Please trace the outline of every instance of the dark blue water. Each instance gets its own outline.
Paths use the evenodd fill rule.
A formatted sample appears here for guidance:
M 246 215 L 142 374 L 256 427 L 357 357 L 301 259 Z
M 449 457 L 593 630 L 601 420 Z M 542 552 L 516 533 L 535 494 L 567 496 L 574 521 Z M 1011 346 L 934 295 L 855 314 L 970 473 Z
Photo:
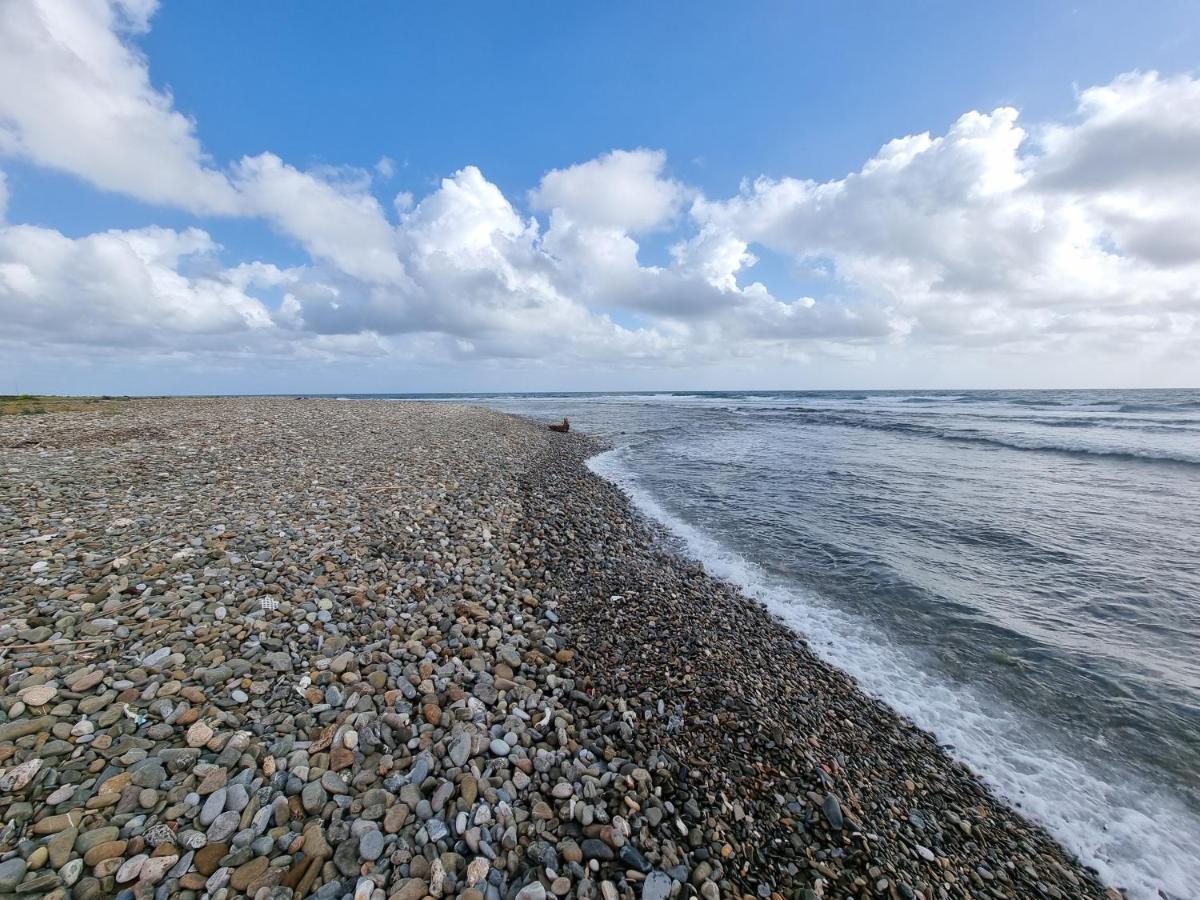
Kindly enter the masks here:
M 1200 391 L 800 392 L 479 397 L 490 406 L 550 420 L 570 415 L 575 427 L 604 437 L 617 448 L 592 464 L 673 531 L 685 551 L 766 601 L 779 616 L 809 637 L 819 652 L 939 738 L 1106 877 L 1135 896 L 1200 897 L 1200 429 Z

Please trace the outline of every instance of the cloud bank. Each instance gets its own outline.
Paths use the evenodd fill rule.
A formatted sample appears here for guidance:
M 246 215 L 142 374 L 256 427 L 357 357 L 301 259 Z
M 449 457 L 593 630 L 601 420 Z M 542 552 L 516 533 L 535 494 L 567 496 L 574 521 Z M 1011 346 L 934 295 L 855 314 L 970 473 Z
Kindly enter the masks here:
M 402 194 L 386 205 L 373 194 L 371 172 L 300 169 L 270 152 L 218 164 L 203 151 L 201 128 L 154 85 L 135 40 L 150 27 L 153 2 L 31 3 L 0 6 L 0 158 L 21 159 L 156 206 L 200 215 L 259 219 L 306 252 L 305 264 L 283 268 L 265 260 L 231 267 L 205 230 L 150 227 L 77 236 L 4 220 L 8 189 L 0 172 L 0 307 L 6 351 L 67 348 L 86 359 L 129 348 L 174 359 L 281 360 L 389 359 L 431 366 L 467 361 L 656 368 L 821 358 L 869 360 L 879 353 L 1137 354 L 1146 360 L 1193 357 L 1200 303 L 1200 81 L 1190 75 L 1128 74 L 1078 93 L 1076 113 L 1064 122 L 1024 124 L 1015 108 L 967 112 L 940 133 L 899 136 L 843 179 L 821 182 L 792 177 L 746 181 L 736 196 L 713 199 L 675 176 L 660 149 L 619 149 L 547 173 L 516 204 L 473 165 L 449 174 L 423 198 Z M 784 296 L 753 277 L 756 254 L 782 255 L 821 288 L 817 296 Z M 668 241 L 668 258 L 657 266 L 644 263 L 646 239 Z M 375 175 L 390 178 L 393 164 L 381 160 Z

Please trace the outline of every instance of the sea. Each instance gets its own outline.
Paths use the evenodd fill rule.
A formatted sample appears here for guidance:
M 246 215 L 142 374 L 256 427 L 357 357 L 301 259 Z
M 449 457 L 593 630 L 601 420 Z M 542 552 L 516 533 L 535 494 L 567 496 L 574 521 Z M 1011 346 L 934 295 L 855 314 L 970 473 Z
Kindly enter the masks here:
M 948 752 L 973 768 L 1000 795 L 1045 827 L 1105 880 L 1136 898 L 1200 898 L 1200 391 L 1196 390 L 1121 391 L 800 391 L 442 395 L 433 398 L 475 403 L 549 422 L 570 416 L 573 428 L 598 436 L 612 448 L 589 461 L 593 471 L 617 484 L 680 551 L 766 604 L 777 617 L 806 637 L 815 653 L 854 676 L 861 687 L 936 736 Z

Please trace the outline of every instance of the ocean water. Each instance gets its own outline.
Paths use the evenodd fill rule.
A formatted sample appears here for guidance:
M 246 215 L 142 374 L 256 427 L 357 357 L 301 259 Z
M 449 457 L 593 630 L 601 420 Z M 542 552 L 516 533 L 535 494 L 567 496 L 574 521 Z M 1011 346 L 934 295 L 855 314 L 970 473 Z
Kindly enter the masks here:
M 990 391 L 982 392 L 800 392 L 480 396 L 473 401 L 549 421 L 569 415 L 575 427 L 602 437 L 614 447 L 589 465 L 622 487 L 644 513 L 666 526 L 681 550 L 765 602 L 778 617 L 808 637 L 815 651 L 857 678 L 862 687 L 931 732 L 991 785 L 1132 898 L 1200 898 L 1200 391 Z

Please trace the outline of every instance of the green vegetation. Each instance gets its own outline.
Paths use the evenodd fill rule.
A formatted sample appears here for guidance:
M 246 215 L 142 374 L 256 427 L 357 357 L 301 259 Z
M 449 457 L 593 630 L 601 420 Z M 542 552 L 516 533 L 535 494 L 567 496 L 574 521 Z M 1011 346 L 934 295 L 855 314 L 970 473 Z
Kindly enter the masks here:
M 37 415 L 51 413 L 88 411 L 109 414 L 117 412 L 122 404 L 130 399 L 126 397 L 70 397 L 23 394 L 19 395 L 0 395 L 0 415 Z

